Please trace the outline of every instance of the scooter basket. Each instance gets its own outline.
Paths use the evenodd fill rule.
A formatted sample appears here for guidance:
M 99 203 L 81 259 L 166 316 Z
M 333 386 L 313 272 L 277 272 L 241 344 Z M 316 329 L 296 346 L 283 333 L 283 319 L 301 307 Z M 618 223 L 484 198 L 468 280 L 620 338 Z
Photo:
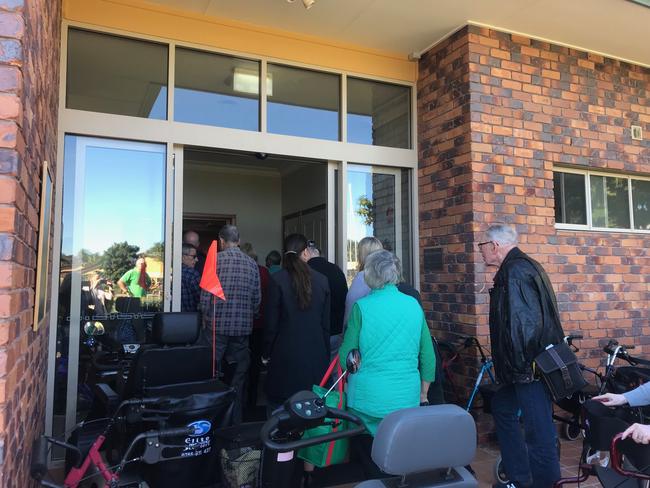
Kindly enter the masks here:
M 220 462 L 222 470 L 222 484 L 224 488 L 253 488 L 257 486 L 260 472 L 261 456 L 261 449 L 255 449 L 251 447 L 245 448 L 237 448 L 228 450 L 222 449 L 220 453 Z
M 221 479 L 223 488 L 254 488 L 259 484 L 262 448 L 260 438 L 260 432 L 263 422 L 256 422 L 243 424 L 221 430 L 216 433 L 216 444 L 220 446 L 219 455 L 221 470 Z

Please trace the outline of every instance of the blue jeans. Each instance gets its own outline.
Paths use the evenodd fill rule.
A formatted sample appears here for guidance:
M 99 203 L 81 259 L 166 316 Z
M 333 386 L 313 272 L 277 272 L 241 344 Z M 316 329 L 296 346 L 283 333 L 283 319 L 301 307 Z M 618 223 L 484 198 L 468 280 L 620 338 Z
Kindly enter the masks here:
M 552 402 L 550 396 L 542 382 L 535 381 L 531 383 L 506 385 L 496 392 L 491 402 L 493 415 L 505 470 L 510 480 L 524 487 L 549 488 L 560 476 L 560 468 L 557 447 L 557 434 L 552 418 Z M 524 430 L 523 434 L 518 417 L 519 410 L 521 412 Z

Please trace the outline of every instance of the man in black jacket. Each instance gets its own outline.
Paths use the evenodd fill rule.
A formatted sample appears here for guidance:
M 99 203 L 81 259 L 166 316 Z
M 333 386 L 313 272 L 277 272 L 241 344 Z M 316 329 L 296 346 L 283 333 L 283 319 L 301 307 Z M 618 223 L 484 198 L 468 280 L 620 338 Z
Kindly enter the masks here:
M 315 241 L 309 240 L 307 243 L 307 252 L 309 257 L 308 264 L 314 270 L 322 274 L 327 278 L 330 289 L 330 353 L 332 359 L 338 352 L 342 339 L 342 331 L 346 297 L 348 290 L 347 282 L 344 274 L 340 268 L 320 255 L 320 251 Z
M 518 248 L 516 230 L 506 225 L 493 225 L 486 231 L 486 239 L 478 245 L 486 265 L 498 267 L 490 294 L 490 306 L 489 319 L 492 353 L 498 382 L 502 385 L 492 400 L 492 410 L 506 473 L 516 487 L 549 488 L 561 476 L 556 441 L 556 430 L 552 420 L 552 400 L 544 384 L 535 377 L 533 359 L 549 345 L 559 343 L 564 337 L 561 325 L 552 311 L 557 305 L 549 279 L 542 267 Z M 521 432 L 519 419 L 520 414 L 523 421 L 525 436 Z

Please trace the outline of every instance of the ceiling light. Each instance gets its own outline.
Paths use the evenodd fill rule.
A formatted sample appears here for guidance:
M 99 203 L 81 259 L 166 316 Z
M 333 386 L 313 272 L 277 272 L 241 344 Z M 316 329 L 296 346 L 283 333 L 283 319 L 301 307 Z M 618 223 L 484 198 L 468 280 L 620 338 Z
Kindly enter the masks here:
M 259 95 L 259 74 L 257 71 L 239 67 L 234 67 L 233 86 L 233 90 L 239 92 Z M 266 80 L 267 96 L 273 96 L 273 89 L 272 74 L 268 72 Z
M 304 6 L 306 9 L 310 9 L 314 4 L 317 1 L 315 0 L 302 0 L 302 2 Z M 293 3 L 296 1 L 294 0 L 286 0 L 288 4 L 289 3 Z

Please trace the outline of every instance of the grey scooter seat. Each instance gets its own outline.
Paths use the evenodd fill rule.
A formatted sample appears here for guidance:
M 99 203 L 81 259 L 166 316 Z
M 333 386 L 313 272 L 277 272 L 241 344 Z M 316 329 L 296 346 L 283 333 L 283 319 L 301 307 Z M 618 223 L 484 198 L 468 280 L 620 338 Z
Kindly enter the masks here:
M 405 477 L 406 486 L 410 488 L 475 488 L 479 486 L 476 480 L 463 466 L 467 465 L 474 459 L 476 448 L 476 426 L 470 414 L 456 405 L 437 405 L 425 407 L 418 407 L 394 412 L 383 419 L 378 428 L 372 447 L 372 458 L 381 470 L 390 475 Z M 357 485 L 357 488 L 385 488 L 399 485 L 400 480 L 388 479 L 386 480 L 370 480 Z

